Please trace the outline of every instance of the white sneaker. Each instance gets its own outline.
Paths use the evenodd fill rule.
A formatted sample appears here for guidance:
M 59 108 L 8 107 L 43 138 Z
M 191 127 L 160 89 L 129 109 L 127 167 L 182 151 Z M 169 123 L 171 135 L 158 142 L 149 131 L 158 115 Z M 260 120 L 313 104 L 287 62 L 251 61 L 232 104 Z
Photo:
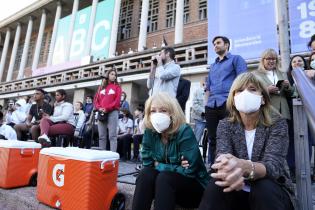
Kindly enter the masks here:
M 39 143 L 42 144 L 43 147 L 47 147 L 51 145 L 51 141 L 47 135 L 45 134 L 44 134 L 38 137 L 38 139 Z

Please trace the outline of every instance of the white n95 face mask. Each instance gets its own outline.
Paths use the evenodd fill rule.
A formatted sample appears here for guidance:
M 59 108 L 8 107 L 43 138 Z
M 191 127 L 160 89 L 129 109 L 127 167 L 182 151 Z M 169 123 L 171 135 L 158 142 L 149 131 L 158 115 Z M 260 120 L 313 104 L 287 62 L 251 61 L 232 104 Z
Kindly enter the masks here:
M 239 94 L 234 96 L 234 101 L 236 109 L 240 112 L 246 113 L 250 113 L 255 112 L 260 108 L 262 100 L 262 96 L 261 95 L 257 95 L 248 91 L 246 88 L 245 90 L 240 93 Z
M 168 128 L 169 128 L 171 121 L 170 117 L 166 114 L 162 113 L 152 113 L 150 117 L 152 125 L 154 128 L 158 133 L 162 133 L 164 131 Z
M 312 62 L 311 60 L 310 67 L 313 69 L 315 69 L 315 60 L 313 60 Z

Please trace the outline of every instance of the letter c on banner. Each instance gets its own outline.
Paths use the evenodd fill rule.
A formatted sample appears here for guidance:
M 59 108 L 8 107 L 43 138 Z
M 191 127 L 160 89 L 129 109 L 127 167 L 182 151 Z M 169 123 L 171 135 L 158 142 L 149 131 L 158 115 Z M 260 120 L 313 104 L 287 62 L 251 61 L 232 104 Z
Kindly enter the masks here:
M 53 169 L 53 171 L 52 175 L 53 181 L 56 186 L 60 187 L 64 186 L 64 180 L 65 176 L 64 178 L 65 165 L 63 164 L 56 164 Z
M 98 51 L 103 49 L 109 41 L 109 37 L 105 36 L 104 37 L 104 33 L 106 33 L 106 31 L 109 31 L 111 26 L 110 22 L 106 20 L 103 20 L 95 25 L 94 28 L 92 44 L 92 46 L 91 46 L 94 51 Z M 97 43 L 98 31 L 100 30 L 103 29 L 103 31 L 101 31 L 101 36 L 103 36 L 101 42 L 99 43 Z

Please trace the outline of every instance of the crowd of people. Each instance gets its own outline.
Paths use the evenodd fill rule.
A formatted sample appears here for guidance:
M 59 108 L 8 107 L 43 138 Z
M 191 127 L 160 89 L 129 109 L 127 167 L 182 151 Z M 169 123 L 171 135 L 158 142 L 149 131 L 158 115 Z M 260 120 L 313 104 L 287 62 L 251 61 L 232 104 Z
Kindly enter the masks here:
M 34 140 L 41 143 L 43 147 L 71 145 L 89 149 L 96 144 L 100 149 L 118 152 L 122 160 L 142 161 L 143 167 L 137 178 L 133 204 L 133 210 L 149 210 L 154 199 L 155 210 L 172 210 L 177 205 L 205 210 L 256 209 L 291 210 L 295 206 L 293 182 L 295 177 L 294 150 L 294 134 L 292 114 L 292 99 L 299 96 L 291 73 L 297 69 L 303 69 L 307 77 L 315 81 L 315 34 L 307 45 L 311 51 L 309 58 L 298 55 L 292 56 L 288 70 L 281 69 L 278 53 L 273 49 L 266 49 L 260 57 L 258 69 L 249 72 L 245 60 L 239 55 L 234 55 L 229 52 L 230 40 L 223 36 L 213 37 L 212 44 L 217 57 L 209 67 L 209 73 L 201 82 L 199 87 L 192 95 L 192 117 L 194 124 L 193 128 L 185 121 L 185 105 L 190 94 L 190 81 L 181 77 L 181 68 L 175 61 L 175 50 L 170 47 L 163 48 L 160 53 L 152 58 L 150 72 L 147 82 L 149 97 L 144 106 L 140 104 L 132 116 L 126 94 L 117 81 L 118 74 L 114 68 L 107 72 L 94 97 L 88 95 L 85 102 L 76 101 L 73 105 L 67 101 L 67 92 L 62 89 L 56 90 L 54 103 L 43 89 L 36 89 L 33 96 L 16 100 L 9 100 L 5 114 L 0 111 L 0 131 L 1 139 Z M 206 127 L 209 145 L 207 164 L 212 168 L 208 173 L 199 149 L 199 143 L 204 133 Z M 67 139 L 61 145 L 59 139 Z M 309 140 L 311 145 L 313 140 L 310 134 Z

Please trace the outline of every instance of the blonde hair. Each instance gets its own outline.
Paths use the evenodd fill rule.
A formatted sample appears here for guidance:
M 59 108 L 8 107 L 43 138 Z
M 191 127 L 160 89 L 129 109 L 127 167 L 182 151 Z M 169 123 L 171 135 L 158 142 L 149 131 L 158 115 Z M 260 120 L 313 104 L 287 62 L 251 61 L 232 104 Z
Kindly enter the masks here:
M 264 104 L 261 105 L 259 113 L 259 118 L 256 123 L 256 127 L 258 124 L 262 124 L 265 126 L 269 126 L 273 124 L 272 119 L 270 113 L 272 111 L 274 111 L 271 106 L 270 97 L 266 87 L 264 86 L 262 81 L 251 72 L 247 72 L 247 73 L 240 74 L 234 81 L 230 90 L 226 105 L 229 112 L 229 121 L 233 122 L 237 122 L 242 124 L 242 121 L 239 112 L 236 108 L 234 104 L 234 97 L 237 92 L 244 89 L 250 84 L 254 85 L 257 89 L 257 90 L 261 91 L 263 100 L 264 100 Z
M 276 59 L 276 69 L 274 70 L 280 70 L 280 64 L 277 52 L 273 49 L 266 49 L 262 54 L 260 60 L 258 68 L 258 70 L 262 72 L 266 72 L 267 71 L 264 65 L 264 62 L 263 62 L 265 58 L 270 57 L 275 57 Z
M 169 114 L 171 119 L 171 122 L 170 127 L 164 132 L 169 136 L 175 134 L 178 130 L 181 125 L 186 123 L 185 115 L 184 114 L 180 106 L 175 97 L 171 97 L 168 93 L 164 92 L 160 92 L 152 96 L 146 101 L 145 106 L 144 127 L 150 129 L 155 130 L 150 120 L 151 110 L 152 103 L 153 104 L 165 108 L 166 110 Z

